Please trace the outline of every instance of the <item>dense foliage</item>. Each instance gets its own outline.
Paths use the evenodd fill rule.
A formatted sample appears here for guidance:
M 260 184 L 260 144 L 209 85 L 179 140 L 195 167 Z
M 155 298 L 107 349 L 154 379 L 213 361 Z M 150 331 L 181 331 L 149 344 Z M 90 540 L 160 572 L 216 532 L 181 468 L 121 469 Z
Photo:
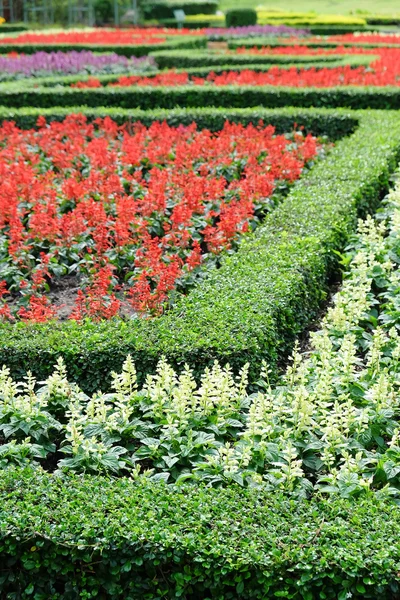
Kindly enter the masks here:
M 392 504 L 371 498 L 354 501 L 332 498 L 327 502 L 318 497 L 311 501 L 291 501 L 282 495 L 260 490 L 216 489 L 186 485 L 180 490 L 144 479 L 137 481 L 88 476 L 60 478 L 36 470 L 5 470 L 0 482 L 0 533 L 1 587 L 3 595 L 17 596 L 23 600 L 34 597 L 58 600 L 75 600 L 77 596 L 140 600 L 195 598 L 223 600 L 264 600 L 268 597 L 284 597 L 296 600 L 345 599 L 350 596 L 356 600 L 394 600 L 399 593 L 398 564 L 400 559 L 399 532 L 400 510 Z
M 183 10 L 186 15 L 196 15 L 200 14 L 211 15 L 215 13 L 219 6 L 219 0 L 153 0 L 150 2 L 145 2 L 143 6 L 144 17 L 151 19 L 166 19 L 174 17 L 174 10 Z
M 238 27 L 255 26 L 257 23 L 257 14 L 255 10 L 251 8 L 234 8 L 236 9 L 231 9 L 226 12 L 226 24 L 227 28 Z

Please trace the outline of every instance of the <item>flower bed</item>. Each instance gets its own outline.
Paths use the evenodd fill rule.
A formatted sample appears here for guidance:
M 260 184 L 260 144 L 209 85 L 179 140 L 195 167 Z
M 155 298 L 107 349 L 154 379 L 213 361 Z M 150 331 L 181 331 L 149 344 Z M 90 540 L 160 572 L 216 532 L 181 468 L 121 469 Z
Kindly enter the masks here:
M 7 56 L 0 56 L 0 81 L 10 79 L 26 77 L 38 77 L 47 75 L 88 73 L 92 74 L 121 73 L 128 71 L 142 71 L 156 66 L 152 57 L 128 58 L 113 53 L 105 54 L 95 54 L 90 51 L 80 51 L 60 52 L 40 52 L 30 55 L 12 53 Z
M 204 35 L 204 31 L 201 30 L 195 31 L 184 29 L 179 30 L 175 29 L 161 29 L 155 28 L 143 29 L 138 28 L 134 29 L 75 31 L 51 33 L 23 33 L 17 36 L 9 37 L 2 37 L 0 40 L 0 45 L 18 45 L 22 44 L 45 45 L 63 44 L 72 45 L 78 44 L 111 45 L 118 45 L 149 44 L 153 45 L 162 44 L 171 36 L 200 35 Z
M 3 318 L 43 321 L 62 315 L 79 321 L 84 317 L 109 318 L 125 311 L 132 313 L 160 313 L 171 291 L 177 286 L 181 290 L 192 284 L 197 269 L 203 262 L 211 267 L 220 251 L 232 248 L 240 234 L 255 226 L 261 215 L 272 206 L 271 197 L 276 189 L 297 179 L 306 163 L 316 156 L 319 146 L 315 138 L 296 133 L 291 136 L 274 135 L 274 127 L 226 125 L 221 132 L 197 131 L 195 126 L 175 128 L 156 123 L 148 129 L 139 124 L 119 127 L 109 119 L 99 120 L 95 126 L 78 116 L 47 126 L 42 118 L 38 131 L 24 131 L 4 122 L 0 132 L 2 171 L 0 188 L 2 241 L 0 250 L 2 313 Z M 66 300 L 67 308 L 58 306 Z
M 359 44 L 357 43 L 376 44 L 400 44 L 400 37 L 399 33 L 367 33 L 361 32 L 359 33 L 351 33 L 340 35 L 329 36 L 327 40 L 331 42 L 344 43 L 352 43 Z
M 175 305 L 162 316 L 151 319 L 100 321 L 87 320 L 82 324 L 69 319 L 65 322 L 0 324 L 0 362 L 9 366 L 18 377 L 29 369 L 45 380 L 58 357 L 63 356 L 71 376 L 85 391 L 106 390 L 110 385 L 109 370 L 119 370 L 129 352 L 138 366 L 138 376 L 141 382 L 147 373 L 153 372 L 160 356 L 165 355 L 174 367 L 187 363 L 194 368 L 197 375 L 217 358 L 224 365 L 228 360 L 236 372 L 248 361 L 252 382 L 259 372 L 262 359 L 267 358 L 275 375 L 280 360 L 291 349 L 295 337 L 315 315 L 326 288 L 328 274 L 336 267 L 336 255 L 331 251 L 343 248 L 349 232 L 353 230 L 355 214 L 362 209 L 373 208 L 386 185 L 399 151 L 399 120 L 396 112 L 354 112 L 296 109 L 275 110 L 255 109 L 229 111 L 221 109 L 158 111 L 147 114 L 143 111 L 110 111 L 121 122 L 143 116 L 147 123 L 167 117 L 171 124 L 198 121 L 202 127 L 222 128 L 226 118 L 255 123 L 262 119 L 267 123 L 278 123 L 280 131 L 290 131 L 294 122 L 307 124 L 308 131 L 339 137 L 350 134 L 349 138 L 339 141 L 323 161 L 319 161 L 294 187 L 284 201 L 266 216 L 264 224 L 242 240 L 237 252 L 223 255 L 220 269 L 211 269 L 207 276 L 187 294 L 177 296 Z M 25 109 L 18 118 L 28 124 L 37 110 Z M 107 109 L 89 110 L 90 119 L 107 114 Z M 67 110 L 57 109 L 51 118 L 62 119 Z
M 248 364 L 236 379 L 229 367 L 223 368 L 216 363 L 203 374 L 199 385 L 189 367 L 177 374 L 162 358 L 155 374 L 148 375 L 145 385 L 140 389 L 134 364 L 128 356 L 120 374 L 113 374 L 113 393 L 88 398 L 77 386 L 69 384 L 64 363 L 60 358 L 54 372 L 38 390 L 35 380 L 31 376 L 26 384 L 16 384 L 5 367 L 0 373 L 0 469 L 10 465 L 22 466 L 46 460 L 47 468 L 138 477 L 143 468 L 148 468 L 142 476 L 180 483 L 189 480 L 214 484 L 263 485 L 268 491 L 284 491 L 297 497 L 310 496 L 313 492 L 336 493 L 345 497 L 366 495 L 372 492 L 400 498 L 398 483 L 400 451 L 400 430 L 398 426 L 398 401 L 400 354 L 398 299 L 399 284 L 400 190 L 399 184 L 386 201 L 386 209 L 378 224 L 370 217 L 359 223 L 359 229 L 345 262 L 351 263 L 345 281 L 317 332 L 312 333 L 310 347 L 305 355 L 295 349 L 290 366 L 275 388 L 271 388 L 266 364 L 257 383 L 259 394 L 248 394 Z M 60 453 L 68 456 L 59 460 Z
M 147 77 L 138 76 L 128 77 L 120 77 L 116 83 L 108 84 L 115 86 L 178 86 L 190 84 L 197 85 L 211 84 L 217 86 L 225 86 L 230 85 L 306 87 L 368 86 L 400 86 L 400 49 L 384 48 L 369 50 L 340 48 L 337 54 L 362 54 L 369 53 L 373 55 L 379 54 L 379 58 L 372 61 L 369 66 L 355 66 L 349 65 L 337 67 L 313 68 L 299 68 L 295 66 L 288 68 L 272 67 L 266 72 L 259 72 L 248 69 L 240 72 L 228 71 L 221 74 L 210 73 L 207 77 L 197 77 L 184 73 L 169 72 Z M 322 49 L 311 49 L 299 47 L 295 47 L 293 54 L 298 56 L 307 55 L 323 56 L 326 52 Z M 101 87 L 101 81 L 93 78 L 88 81 L 73 84 L 73 87 Z M 253 49 L 253 53 L 264 52 L 268 56 L 270 49 Z M 276 48 L 273 53 L 278 55 L 281 48 Z M 336 50 L 330 53 L 335 55 Z

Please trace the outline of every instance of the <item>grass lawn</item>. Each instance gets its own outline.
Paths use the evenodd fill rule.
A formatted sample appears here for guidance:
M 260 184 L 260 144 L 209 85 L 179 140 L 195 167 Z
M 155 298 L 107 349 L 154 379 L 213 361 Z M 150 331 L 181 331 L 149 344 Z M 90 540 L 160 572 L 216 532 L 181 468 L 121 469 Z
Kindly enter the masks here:
M 283 3 L 276 0 L 221 0 L 221 9 L 224 10 L 231 8 L 248 7 L 254 7 L 261 5 L 274 9 L 298 11 L 312 11 L 323 14 L 344 14 L 353 13 L 356 11 L 366 11 L 377 14 L 392 13 L 400 13 L 400 2 L 397 0 L 387 0 L 377 3 L 376 0 L 287 0 Z

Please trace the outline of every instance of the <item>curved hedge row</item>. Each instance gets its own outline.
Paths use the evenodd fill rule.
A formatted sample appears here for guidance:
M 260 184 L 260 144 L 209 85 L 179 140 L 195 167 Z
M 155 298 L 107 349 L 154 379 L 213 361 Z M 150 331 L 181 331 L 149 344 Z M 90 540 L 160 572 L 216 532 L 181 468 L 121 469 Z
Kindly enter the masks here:
M 296 336 L 313 319 L 324 296 L 329 276 L 335 268 L 335 249 L 341 249 L 355 224 L 357 213 L 375 208 L 383 190 L 387 189 L 389 178 L 400 154 L 400 118 L 396 112 L 355 112 L 353 118 L 359 119 L 359 126 L 353 135 L 338 142 L 327 158 L 314 166 L 293 189 L 285 201 L 268 216 L 263 226 L 244 239 L 238 252 L 223 259 L 221 268 L 215 271 L 188 295 L 181 298 L 170 312 L 153 320 L 120 321 L 82 324 L 0 325 L 0 363 L 8 364 L 14 376 L 19 377 L 29 368 L 40 378 L 46 378 L 59 355 L 64 357 L 70 376 L 88 391 L 107 387 L 106 375 L 112 370 L 118 370 L 127 354 L 131 354 L 139 369 L 139 378 L 153 370 L 160 355 L 164 354 L 173 366 L 180 368 L 186 362 L 198 373 L 215 360 L 229 361 L 235 370 L 250 361 L 252 378 L 258 376 L 262 359 L 266 359 L 275 373 L 281 359 L 291 347 Z M 253 111 L 253 120 L 275 123 L 278 111 L 263 111 Z M 282 110 L 283 120 L 300 123 L 308 111 Z M 239 114 L 220 111 L 210 118 L 212 125 Z M 311 120 L 319 117 L 318 111 L 309 111 Z M 322 115 L 336 117 L 328 111 Z M 341 127 L 343 114 L 338 113 Z M 202 126 L 206 120 L 203 112 Z
M 324 62 L 328 63 L 348 59 L 353 55 L 342 55 L 344 54 L 321 56 L 307 55 L 303 56 L 289 55 L 276 55 L 232 54 L 214 54 L 204 51 L 186 51 L 182 50 L 170 51 L 164 51 L 163 50 L 150 53 L 153 57 L 160 69 L 169 68 L 178 68 L 185 69 L 193 67 L 206 66 L 235 65 L 256 65 L 268 63 L 277 65 L 300 62 L 305 63 Z M 370 62 L 375 58 L 368 55 L 368 61 Z
M 300 88 L 265 86 L 197 86 L 191 85 L 175 87 L 112 87 L 79 89 L 67 87 L 41 87 L 33 88 L 18 86 L 14 84 L 3 84 L 0 88 L 0 101 L 2 105 L 14 108 L 33 106 L 40 108 L 75 106 L 84 105 L 91 107 L 105 106 L 110 107 L 151 109 L 159 108 L 196 107 L 217 106 L 229 109 L 257 106 L 271 107 L 281 107 L 290 106 L 335 108 L 340 107 L 359 109 L 397 109 L 400 105 L 400 87 L 367 87 L 347 86 L 331 88 Z
M 146 110 L 138 109 L 108 108 L 90 108 L 86 106 L 66 107 L 59 107 L 43 109 L 26 107 L 14 110 L 0 105 L 0 122 L 7 120 L 13 120 L 20 128 L 30 128 L 35 126 L 39 116 L 44 116 L 48 122 L 55 121 L 62 121 L 68 115 L 72 113 L 84 114 L 89 121 L 108 116 L 121 125 L 129 121 L 139 121 L 148 126 L 155 121 L 165 121 L 171 126 L 190 125 L 194 120 L 199 128 L 207 128 L 213 131 L 221 130 L 226 120 L 243 124 L 256 123 L 261 119 L 273 124 L 278 134 L 292 130 L 295 120 L 304 127 L 306 133 L 311 133 L 318 136 L 328 136 L 330 140 L 339 139 L 354 132 L 360 122 L 358 116 L 343 110 L 334 111 L 321 109 L 317 111 L 306 109 L 265 109 L 261 107 L 240 109 L 208 108 L 199 108 L 187 109 L 183 108 Z
M 248 39 L 231 39 L 227 40 L 229 50 L 230 49 L 235 49 L 239 47 L 260 48 L 267 46 L 271 47 L 292 46 L 300 44 L 300 45 L 313 48 L 330 48 L 338 46 L 364 48 L 399 48 L 399 44 L 393 44 L 378 42 L 349 41 L 340 41 L 340 42 L 323 39 L 316 41 L 310 41 L 305 38 L 299 42 L 294 43 L 290 41 L 279 39 L 273 39 L 261 36 Z M 329 31 L 324 35 L 335 35 Z M 362 40 L 362 36 L 360 36 L 360 40 Z
M 0 54 L 7 54 L 11 52 L 16 52 L 26 54 L 33 54 L 37 52 L 55 52 L 60 51 L 64 52 L 77 51 L 89 51 L 101 53 L 108 53 L 111 51 L 119 55 L 130 57 L 134 56 L 139 57 L 147 55 L 152 52 L 162 49 L 171 50 L 182 48 L 204 48 L 206 45 L 206 38 L 202 36 L 183 36 L 177 39 L 172 37 L 162 44 L 147 44 L 125 45 L 77 44 L 25 44 L 17 43 L 17 39 L 15 44 L 0 44 Z
M 0 481 L 0 585 L 3 598 L 69 600 L 92 598 L 147 600 L 180 598 L 210 600 L 263 599 L 275 597 L 309 600 L 347 598 L 393 600 L 400 594 L 398 566 L 400 559 L 400 507 L 372 498 L 358 501 L 315 498 L 311 501 L 295 501 L 260 490 L 214 489 L 187 485 L 177 490 L 165 485 L 125 479 L 111 480 L 99 477 L 55 477 L 39 471 L 10 469 L 4 472 Z

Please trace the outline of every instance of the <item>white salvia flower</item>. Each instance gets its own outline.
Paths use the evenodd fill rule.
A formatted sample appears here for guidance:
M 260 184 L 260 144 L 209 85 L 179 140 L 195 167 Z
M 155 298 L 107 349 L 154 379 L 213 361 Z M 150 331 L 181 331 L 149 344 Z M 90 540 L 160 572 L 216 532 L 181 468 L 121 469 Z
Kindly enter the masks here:
M 399 402 L 397 398 L 390 380 L 386 371 L 383 371 L 380 375 L 378 379 L 369 389 L 365 394 L 365 398 L 375 407 L 377 411 L 397 406 Z
M 136 393 L 137 389 L 137 374 L 134 362 L 133 361 L 131 355 L 128 355 L 122 366 L 122 370 L 120 374 L 114 372 L 110 375 L 112 375 L 112 385 L 114 390 L 120 395 L 132 397 Z
M 380 364 L 383 354 L 382 350 L 389 341 L 387 335 L 381 327 L 377 327 L 374 332 L 371 345 L 368 352 L 367 357 L 367 365 L 370 370 L 375 374 L 380 371 Z

